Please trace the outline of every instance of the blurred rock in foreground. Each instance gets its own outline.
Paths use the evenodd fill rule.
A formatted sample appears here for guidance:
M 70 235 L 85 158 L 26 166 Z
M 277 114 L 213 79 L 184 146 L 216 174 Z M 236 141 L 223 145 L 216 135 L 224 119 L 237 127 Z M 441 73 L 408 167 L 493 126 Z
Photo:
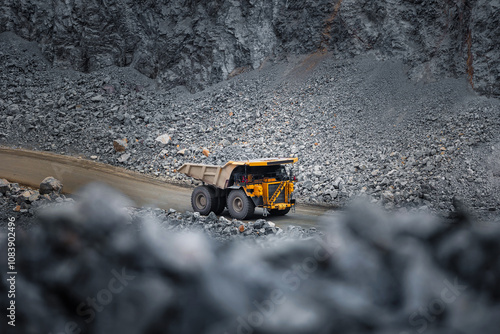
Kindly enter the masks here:
M 500 309 L 500 292 L 496 281 L 500 273 L 500 229 L 497 225 L 477 226 L 465 220 L 454 223 L 440 222 L 430 217 L 388 216 L 364 205 L 336 218 L 324 218 L 321 229 L 326 233 L 296 240 L 290 237 L 272 236 L 257 244 L 252 237 L 220 244 L 200 232 L 174 232 L 165 228 L 170 223 L 146 216 L 138 223 L 124 207 L 131 204 L 111 190 L 97 187 L 85 190 L 79 202 L 62 204 L 41 214 L 39 228 L 17 235 L 16 333 L 341 333 L 496 333 Z M 8 294 L 6 271 L 2 269 L 0 291 L 1 296 Z M 1 253 L 6 254 L 6 235 L 0 238 Z M 2 320 L 0 331 L 5 333 L 12 329 Z M 1 308 L 7 308 L 3 298 Z

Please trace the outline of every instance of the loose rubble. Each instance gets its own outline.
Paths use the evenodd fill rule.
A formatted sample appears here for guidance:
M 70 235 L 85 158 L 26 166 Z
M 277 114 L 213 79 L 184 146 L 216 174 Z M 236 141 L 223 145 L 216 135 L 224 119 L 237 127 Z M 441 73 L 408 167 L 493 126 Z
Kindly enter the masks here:
M 171 231 L 176 232 L 188 230 L 193 231 L 199 231 L 218 241 L 236 240 L 240 239 L 255 238 L 263 239 L 267 236 L 274 237 L 280 236 L 284 238 L 292 237 L 299 239 L 305 239 L 320 234 L 315 227 L 305 228 L 297 226 L 289 226 L 284 230 L 273 223 L 264 219 L 258 219 L 254 221 L 245 222 L 234 219 L 229 219 L 223 216 L 218 217 L 212 212 L 207 216 L 203 216 L 196 212 L 188 212 L 183 213 L 172 210 L 166 211 L 159 209 L 153 209 L 143 208 L 139 209 L 129 208 L 132 219 L 138 221 L 145 217 L 149 217 L 160 222 L 162 228 Z
M 232 236 L 246 231 L 213 216 L 201 217 L 191 213 L 162 212 L 128 211 L 126 199 L 107 189 L 90 187 L 81 194 L 79 201 L 49 209 L 39 216 L 40 223 L 27 233 L 19 233 L 18 242 L 17 255 L 18 267 L 16 299 L 18 322 L 15 329 L 24 332 L 64 332 L 66 327 L 92 333 L 133 333 L 156 332 L 189 333 L 311 333 L 330 332 L 353 333 L 476 333 L 495 334 L 500 313 L 500 297 L 496 279 L 500 274 L 499 224 L 479 225 L 465 218 L 446 223 L 430 216 L 386 215 L 364 203 L 337 217 L 325 217 L 321 227 L 325 232 L 298 240 L 284 233 L 265 240 L 258 237 L 220 243 L 203 233 L 184 229 L 174 232 L 179 224 L 225 227 Z M 0 273 L 0 294 L 6 295 L 8 288 L 6 272 Z M 273 225 L 257 220 L 253 229 L 272 230 Z M 6 237 L 0 239 L 0 253 L 6 253 Z M 0 323 L 0 330 L 6 331 L 6 321 Z M 5 264 L 6 257 L 1 257 L 0 263 Z
M 39 190 L 32 189 L 28 187 L 21 186 L 17 183 L 12 183 L 7 180 L 3 179 L 0 180 L 0 198 L 2 218 L 12 215 L 12 211 L 16 212 L 30 214 L 27 216 L 33 216 L 35 211 L 34 209 L 46 206 L 54 202 L 60 203 L 65 202 L 71 202 L 74 200 L 62 194 L 61 195 L 62 185 L 60 181 L 52 177 L 47 177 L 41 182 Z M 1 226 L 5 226 L 6 219 L 2 222 Z
M 8 219 L 12 217 L 16 219 L 18 231 L 26 231 L 31 229 L 37 225 L 36 214 L 39 210 L 55 204 L 73 202 L 73 199 L 61 194 L 62 186 L 60 181 L 51 177 L 48 177 L 41 182 L 39 190 L 28 188 L 30 187 L 21 186 L 17 183 L 12 183 L 5 179 L 0 179 L 0 231 L 5 232 L 8 224 Z

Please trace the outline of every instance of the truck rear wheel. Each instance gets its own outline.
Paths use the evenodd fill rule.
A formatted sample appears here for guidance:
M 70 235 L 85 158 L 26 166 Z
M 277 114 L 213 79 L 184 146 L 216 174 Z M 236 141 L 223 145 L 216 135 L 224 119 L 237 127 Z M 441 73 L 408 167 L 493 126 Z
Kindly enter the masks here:
M 243 190 L 239 189 L 240 190 L 232 190 L 229 194 L 227 201 L 227 205 L 230 215 L 234 218 L 243 220 L 248 218 L 254 213 L 255 207 L 254 203 L 252 201 L 246 194 Z
M 192 207 L 195 212 L 198 212 L 203 215 L 207 215 L 214 210 L 213 206 L 217 203 L 217 199 L 215 196 L 215 192 L 212 188 L 205 186 L 197 186 L 193 191 L 191 198 Z
M 287 207 L 287 208 L 283 210 L 273 209 L 270 210 L 270 214 L 274 216 L 283 216 L 287 214 L 290 210 L 290 207 Z

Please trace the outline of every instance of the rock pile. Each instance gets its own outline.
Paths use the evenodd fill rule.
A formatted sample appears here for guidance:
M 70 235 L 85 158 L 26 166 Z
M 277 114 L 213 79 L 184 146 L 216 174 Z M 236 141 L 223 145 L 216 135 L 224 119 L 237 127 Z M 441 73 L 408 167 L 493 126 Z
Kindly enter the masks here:
M 40 332 L 62 333 L 67 329 L 96 333 L 154 333 L 158 332 L 187 333 L 422 333 L 496 333 L 500 307 L 500 299 L 496 279 L 500 274 L 499 224 L 479 226 L 465 220 L 447 223 L 424 217 L 384 216 L 363 206 L 335 219 L 324 221 L 325 234 L 299 240 L 278 237 L 257 245 L 250 240 L 220 244 L 199 233 L 188 232 L 174 233 L 162 226 L 171 225 L 179 216 L 173 212 L 165 213 L 165 222 L 143 217 L 142 223 L 136 224 L 120 198 L 108 191 L 91 189 L 82 195 L 82 201 L 43 214 L 38 228 L 19 236 L 17 248 L 18 269 L 16 299 L 18 322 L 15 329 L 25 333 Z M 205 224 L 221 223 L 213 217 L 202 218 L 188 213 L 186 220 L 205 220 Z M 5 271 L 0 273 L 0 293 L 5 295 L 8 289 Z M 6 252 L 6 238 L 0 238 L 0 252 Z M 1 332 L 6 332 L 6 321 L 0 323 Z
M 62 185 L 59 180 L 49 177 L 42 181 L 40 185 L 40 190 L 32 189 L 28 187 L 21 186 L 17 183 L 12 183 L 5 179 L 0 179 L 0 230 L 5 231 L 7 227 L 8 219 L 12 217 L 16 218 L 16 223 L 20 231 L 24 231 L 29 230 L 38 224 L 36 218 L 36 214 L 39 210 L 48 206 L 62 204 L 73 201 L 73 199 L 67 197 L 61 193 Z
M 181 213 L 171 209 L 167 211 L 156 209 L 141 208 L 139 209 L 129 208 L 132 221 L 136 222 L 137 225 L 141 225 L 141 221 L 146 217 L 156 220 L 164 230 L 177 232 L 188 230 L 202 232 L 215 240 L 222 241 L 252 238 L 251 239 L 259 238 L 261 239 L 266 236 L 287 238 L 291 236 L 302 239 L 312 237 L 319 233 L 315 227 L 306 229 L 298 226 L 288 226 L 285 231 L 272 222 L 264 219 L 257 219 L 256 221 L 244 222 L 234 219 L 230 220 L 222 216 L 218 217 L 212 212 L 207 216 L 203 216 L 196 212 L 189 212 Z
M 2 216 L 7 214 L 8 211 L 11 215 L 13 210 L 15 212 L 34 214 L 33 209 L 47 204 L 51 202 L 59 202 L 72 201 L 72 199 L 66 197 L 65 195 L 61 194 L 62 186 L 61 182 L 52 177 L 47 177 L 41 182 L 39 190 L 34 190 L 27 187 L 20 186 L 18 183 L 12 183 L 5 179 L 0 179 L 0 198 L 2 209 Z

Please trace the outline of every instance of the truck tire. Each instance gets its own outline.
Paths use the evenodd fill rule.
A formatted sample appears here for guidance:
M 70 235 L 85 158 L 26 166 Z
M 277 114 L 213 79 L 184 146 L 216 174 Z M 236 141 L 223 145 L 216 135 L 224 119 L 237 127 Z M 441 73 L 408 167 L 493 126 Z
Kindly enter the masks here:
M 283 216 L 290 212 L 290 207 L 287 208 L 283 210 L 273 209 L 270 210 L 270 214 L 274 216 Z
M 207 186 L 199 186 L 194 189 L 191 197 L 191 201 L 192 207 L 195 212 L 199 212 L 202 215 L 208 215 L 214 209 L 213 206 L 216 202 L 215 191 L 211 188 Z
M 233 190 L 229 193 L 227 201 L 227 206 L 231 217 L 242 220 L 246 219 L 251 216 L 254 212 L 255 206 L 253 202 L 246 194 L 241 188 L 237 190 Z
M 213 201 L 213 207 L 212 211 L 217 215 L 220 215 L 224 210 L 226 206 L 226 200 L 225 196 L 221 196 L 219 197 L 215 197 Z

